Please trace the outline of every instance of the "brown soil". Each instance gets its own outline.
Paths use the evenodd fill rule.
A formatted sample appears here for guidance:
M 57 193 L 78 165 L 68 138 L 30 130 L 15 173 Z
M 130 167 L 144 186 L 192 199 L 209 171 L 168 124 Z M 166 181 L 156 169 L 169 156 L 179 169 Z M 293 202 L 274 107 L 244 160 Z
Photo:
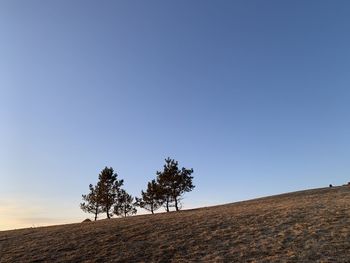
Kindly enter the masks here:
M 350 186 L 303 191 L 219 206 L 176 212 L 137 216 L 120 219 L 102 220 L 95 222 L 25 229 L 0 232 L 0 262 L 192 262 L 350 262 Z

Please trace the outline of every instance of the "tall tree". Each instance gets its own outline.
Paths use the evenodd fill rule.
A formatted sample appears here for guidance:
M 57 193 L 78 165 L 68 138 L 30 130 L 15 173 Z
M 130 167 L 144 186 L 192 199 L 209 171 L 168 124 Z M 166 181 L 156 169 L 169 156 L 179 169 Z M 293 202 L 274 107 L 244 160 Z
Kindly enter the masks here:
M 193 169 L 187 169 L 183 167 L 180 170 L 178 167 L 178 162 L 173 159 L 168 158 L 165 159 L 165 163 L 163 171 L 157 173 L 157 181 L 160 186 L 162 195 L 165 202 L 167 212 L 169 212 L 169 206 L 171 202 L 175 202 L 174 203 L 175 208 L 177 212 L 179 209 L 179 203 L 183 194 L 186 192 L 192 191 L 195 187 L 192 182 L 193 178 L 191 175 L 193 173 Z
M 159 185 L 157 184 L 156 180 L 152 180 L 151 182 L 148 182 L 147 188 L 145 193 L 142 189 L 141 194 L 141 198 L 136 198 L 136 205 L 149 211 L 154 215 L 154 211 L 158 209 L 164 203 L 160 190 L 161 190 Z
M 89 188 L 90 192 L 88 194 L 84 195 L 82 195 L 84 202 L 80 204 L 81 209 L 85 212 L 88 213 L 93 213 L 95 216 L 95 222 L 97 219 L 98 214 L 102 212 L 102 210 L 100 202 L 100 197 L 98 189 L 98 187 L 91 184 L 90 183 Z
M 106 214 L 108 219 L 112 216 L 113 216 L 113 211 L 111 211 L 112 208 L 115 203 L 119 193 L 123 184 L 123 180 L 118 180 L 118 175 L 114 171 L 112 167 L 108 168 L 109 167 L 105 167 L 101 172 L 99 175 L 99 180 L 97 185 L 99 190 L 100 197 L 100 201 L 102 209 Z
M 166 165 L 164 165 L 164 169 L 162 172 L 158 171 L 157 172 L 157 183 L 159 186 L 159 196 L 161 201 L 164 205 L 167 212 L 171 211 L 170 210 L 170 206 L 172 202 L 173 199 L 172 198 L 171 192 L 170 183 L 172 179 L 170 171 L 168 166 Z
M 123 216 L 125 217 L 129 215 L 136 214 L 137 211 L 134 204 L 134 198 L 130 195 L 123 189 L 121 189 L 118 194 L 117 200 L 116 201 L 114 205 L 114 213 L 117 215 Z

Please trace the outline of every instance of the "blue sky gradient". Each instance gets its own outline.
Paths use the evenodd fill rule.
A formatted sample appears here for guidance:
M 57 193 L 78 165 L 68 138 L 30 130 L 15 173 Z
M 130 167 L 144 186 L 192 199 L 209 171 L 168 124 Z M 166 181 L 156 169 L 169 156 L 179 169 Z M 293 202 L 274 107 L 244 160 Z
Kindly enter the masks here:
M 89 183 L 95 183 L 99 172 L 106 166 L 112 166 L 125 181 L 126 190 L 136 196 L 163 166 L 164 160 L 168 156 L 178 160 L 181 166 L 193 167 L 195 190 L 184 197 L 184 208 L 190 208 L 218 204 L 296 190 L 342 184 L 350 180 L 349 158 L 350 154 L 350 74 L 350 22 L 349 1 L 104 1 L 0 1 L 0 183 L 0 229 L 82 221 L 86 216 L 78 209 L 82 194 L 87 192 Z

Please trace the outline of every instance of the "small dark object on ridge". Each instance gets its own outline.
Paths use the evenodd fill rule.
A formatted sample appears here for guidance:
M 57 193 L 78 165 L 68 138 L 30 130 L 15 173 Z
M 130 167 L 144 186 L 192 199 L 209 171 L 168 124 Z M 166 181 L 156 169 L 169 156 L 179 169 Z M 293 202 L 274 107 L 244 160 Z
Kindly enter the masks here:
M 88 218 L 84 220 L 83 219 L 82 223 L 93 222 Z
M 333 185 L 331 184 L 329 184 L 329 187 L 333 187 Z

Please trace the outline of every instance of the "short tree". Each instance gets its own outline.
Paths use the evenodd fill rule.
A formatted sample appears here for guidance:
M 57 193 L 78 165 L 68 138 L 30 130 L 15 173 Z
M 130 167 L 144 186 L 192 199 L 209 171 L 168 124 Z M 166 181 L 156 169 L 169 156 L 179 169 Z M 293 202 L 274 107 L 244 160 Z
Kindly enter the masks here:
M 178 167 L 178 162 L 173 159 L 167 158 L 165 162 L 164 168 L 162 172 L 157 172 L 157 182 L 160 186 L 160 191 L 162 196 L 165 203 L 167 212 L 169 212 L 169 206 L 171 202 L 173 202 L 177 212 L 179 209 L 179 203 L 183 194 L 186 192 L 192 191 L 195 187 L 192 182 L 193 178 L 191 175 L 193 173 L 193 169 L 187 169 L 182 166 L 181 171 Z
M 93 213 L 95 217 L 95 222 L 97 219 L 98 214 L 102 212 L 102 208 L 100 202 L 100 197 L 99 195 L 97 186 L 92 186 L 94 185 L 90 184 L 89 187 L 90 192 L 88 194 L 84 195 L 82 195 L 84 202 L 80 204 L 81 209 L 85 212 L 88 213 Z
M 123 189 L 121 189 L 118 194 L 116 201 L 114 205 L 114 213 L 117 215 L 123 216 L 126 217 L 126 216 L 136 214 L 137 211 L 134 205 L 134 198 L 130 195 Z
M 161 207 L 164 202 L 162 196 L 160 192 L 160 187 L 157 183 L 156 180 L 151 180 L 153 181 L 149 182 L 148 183 L 146 191 L 147 192 L 141 191 L 141 198 L 136 197 L 136 201 L 135 203 L 136 205 L 149 211 L 153 214 L 159 207 Z
M 97 186 L 99 190 L 100 200 L 102 211 L 106 213 L 108 220 L 112 215 L 113 217 L 113 211 L 111 211 L 111 210 L 115 203 L 119 193 L 121 191 L 121 187 L 123 184 L 123 180 L 118 180 L 117 177 L 118 176 L 114 171 L 112 167 L 108 168 L 109 167 L 105 167 L 101 172 L 99 175 L 99 180 Z

